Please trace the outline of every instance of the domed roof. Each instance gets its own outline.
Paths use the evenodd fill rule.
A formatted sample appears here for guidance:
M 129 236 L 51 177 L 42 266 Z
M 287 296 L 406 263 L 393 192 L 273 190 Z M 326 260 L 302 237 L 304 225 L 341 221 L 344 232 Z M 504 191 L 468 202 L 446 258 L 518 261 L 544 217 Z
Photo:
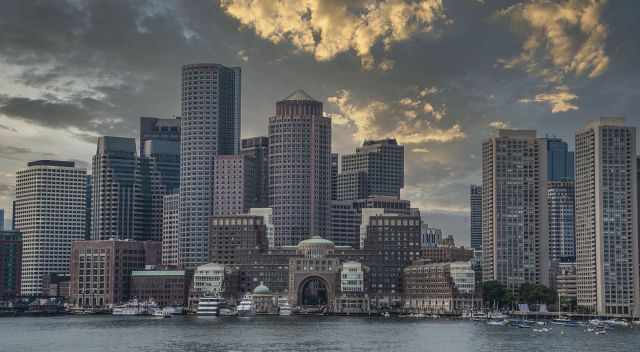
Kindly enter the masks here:
M 287 101 L 317 101 L 313 98 L 303 90 L 296 90 L 291 94 L 284 99 L 282 100 Z
M 299 242 L 298 246 L 316 245 L 320 245 L 335 246 L 333 242 L 329 240 L 323 238 L 319 236 L 313 236 L 310 238 Z
M 261 282 L 253 291 L 254 294 L 269 294 L 271 293 L 270 289 Z

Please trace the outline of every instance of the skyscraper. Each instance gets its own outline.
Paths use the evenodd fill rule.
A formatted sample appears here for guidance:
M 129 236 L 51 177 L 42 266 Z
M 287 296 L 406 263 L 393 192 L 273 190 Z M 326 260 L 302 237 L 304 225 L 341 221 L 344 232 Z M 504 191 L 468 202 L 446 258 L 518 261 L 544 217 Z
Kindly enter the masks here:
M 471 247 L 475 250 L 482 250 L 482 185 L 471 185 L 470 190 L 470 243 Z
M 337 199 L 346 201 L 350 195 L 360 193 L 363 189 L 366 193 L 362 199 L 373 195 L 390 196 L 400 197 L 400 191 L 404 186 L 404 146 L 398 144 L 395 139 L 385 139 L 381 140 L 366 140 L 361 147 L 357 148 L 354 154 L 343 155 L 341 171 L 338 181 L 338 192 Z M 361 185 L 361 182 L 366 182 L 366 186 Z
M 141 185 L 145 222 L 145 240 L 161 241 L 162 235 L 163 199 L 165 195 L 177 192 L 180 184 L 180 166 L 179 143 L 171 140 L 155 139 L 150 139 L 144 142 L 144 153 L 141 159 Z
M 510 289 L 518 289 L 522 283 L 536 283 L 549 285 L 549 271 L 546 190 L 547 167 L 546 146 L 544 140 L 536 138 L 536 132 L 528 130 L 499 130 L 497 136 L 492 137 L 483 143 L 483 161 L 482 165 L 483 179 L 482 213 L 483 221 L 482 242 L 483 256 L 483 281 L 496 280 Z
M 575 193 L 573 181 L 550 181 L 547 185 L 547 203 L 549 214 L 549 256 L 552 263 L 556 264 L 560 263 L 575 262 L 575 233 L 574 229 L 575 219 Z
M 574 152 L 568 151 L 568 144 L 563 140 L 556 138 L 545 138 L 547 153 L 547 179 L 550 181 L 559 181 L 574 180 L 575 176 L 574 157 Z
M 163 196 L 162 237 L 162 264 L 169 266 L 179 266 L 178 239 L 179 227 L 178 223 L 179 203 L 180 197 L 179 193 L 174 193 Z
M 327 236 L 329 222 L 329 208 L 331 181 L 331 120 L 322 114 L 322 103 L 315 100 L 303 91 L 299 90 L 276 104 L 276 115 L 269 118 L 269 183 L 270 206 L 273 210 L 273 221 L 276 233 L 275 246 L 296 245 L 301 241 L 313 235 Z
M 22 236 L 20 232 L 16 231 L 8 231 L 2 230 L 0 233 L 0 299 L 3 299 L 20 295 L 21 271 L 22 249 Z
M 213 185 L 211 178 L 214 167 L 215 156 L 222 154 L 235 154 L 239 152 L 240 110 L 240 68 L 230 68 L 217 64 L 191 64 L 182 67 L 182 89 L 181 102 L 182 106 L 180 152 L 180 172 L 179 247 L 180 265 L 191 269 L 208 261 L 208 226 L 209 218 L 213 213 Z
M 241 154 L 253 158 L 255 161 L 256 166 L 255 171 L 255 194 L 253 203 L 255 207 L 261 208 L 268 207 L 269 202 L 268 185 L 269 179 L 268 175 L 269 171 L 269 156 L 268 158 L 269 141 L 268 137 L 263 136 L 257 137 L 242 139 Z
M 150 140 L 161 140 L 179 143 L 180 139 L 180 118 L 178 117 L 171 119 L 151 117 L 141 117 L 140 120 L 139 141 L 140 145 L 140 151 L 139 155 L 142 156 L 146 155 L 145 150 L 145 143 Z
M 624 126 L 624 120 L 620 118 L 603 118 L 598 121 L 594 121 L 576 132 L 576 181 L 575 185 L 576 233 L 576 271 L 577 301 L 578 305 L 601 315 L 621 314 L 632 315 L 639 302 L 638 216 L 637 183 L 636 127 Z
M 143 176 L 140 165 L 140 161 L 136 154 L 135 139 L 118 137 L 105 136 L 98 139 L 97 151 L 93 158 L 92 167 L 93 189 L 92 204 L 91 239 L 96 240 L 119 239 L 130 239 L 141 240 L 145 239 L 145 222 L 144 196 L 142 185 Z
M 26 168 L 16 173 L 16 204 L 15 217 L 16 229 L 22 233 L 23 246 L 21 295 L 40 295 L 42 291 L 42 279 L 50 273 L 68 274 L 71 245 L 73 241 L 84 240 L 85 234 L 86 170 L 75 167 L 75 162 L 46 160 L 28 162 Z
M 338 188 L 338 184 L 339 162 L 339 154 L 337 153 L 332 153 L 331 156 L 331 200 L 333 201 L 337 200 Z

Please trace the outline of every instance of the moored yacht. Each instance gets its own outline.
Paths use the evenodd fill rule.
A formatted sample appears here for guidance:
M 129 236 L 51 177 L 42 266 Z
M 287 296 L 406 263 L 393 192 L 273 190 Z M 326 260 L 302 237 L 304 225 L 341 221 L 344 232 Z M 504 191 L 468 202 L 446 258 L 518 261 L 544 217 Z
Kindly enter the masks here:
M 278 298 L 278 301 L 279 315 L 283 316 L 287 316 L 291 315 L 292 312 L 291 307 L 289 304 L 287 296 L 283 296 Z
M 243 317 L 248 317 L 256 315 L 256 311 L 254 302 L 253 301 L 253 296 L 249 293 L 247 293 L 243 298 L 240 303 L 237 307 L 237 310 L 238 316 Z
M 112 315 L 125 316 L 151 315 L 154 311 L 159 309 L 159 306 L 155 302 L 151 301 L 138 301 L 137 298 L 122 305 L 113 307 L 112 311 Z
M 218 316 L 221 306 L 225 304 L 224 298 L 217 296 L 204 296 L 199 298 L 197 313 L 198 316 Z

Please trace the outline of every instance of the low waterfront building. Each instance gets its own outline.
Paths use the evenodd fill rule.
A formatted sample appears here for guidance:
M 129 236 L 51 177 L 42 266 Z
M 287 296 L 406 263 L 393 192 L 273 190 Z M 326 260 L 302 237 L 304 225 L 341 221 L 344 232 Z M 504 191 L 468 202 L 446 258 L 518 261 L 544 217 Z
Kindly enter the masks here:
M 22 236 L 20 232 L 16 231 L 0 231 L 0 299 L 10 298 L 15 297 L 20 295 L 21 270 L 22 248 Z
M 262 283 L 253 290 L 252 295 L 256 310 L 256 314 L 276 314 L 278 310 L 277 300 L 278 296 L 273 294 L 269 288 Z
M 43 288 L 42 297 L 58 297 L 62 298 L 66 301 L 68 301 L 70 297 L 70 275 L 54 273 L 49 273 L 43 280 Z
M 193 292 L 200 295 L 210 295 L 215 296 L 224 294 L 225 284 L 225 265 L 214 263 L 210 263 L 204 265 L 198 266 L 195 271 L 193 279 Z
M 73 243 L 71 253 L 71 278 L 70 289 L 71 303 L 76 306 L 90 308 L 102 308 L 122 303 L 129 299 L 130 289 L 130 276 L 132 271 L 141 270 L 147 265 L 160 265 L 161 243 L 156 241 L 106 240 L 92 240 L 90 241 L 77 241 Z
M 366 268 L 360 262 L 352 261 L 347 261 L 342 264 L 341 272 L 340 293 L 336 300 L 336 307 L 335 311 L 339 313 L 365 313 L 369 311 L 369 301 L 366 278 L 367 277 Z
M 136 299 L 143 301 L 151 300 L 157 303 L 160 307 L 173 306 L 186 306 L 188 303 L 189 291 L 191 283 L 191 276 L 187 271 L 181 270 L 160 270 L 152 269 L 150 270 L 132 271 L 130 281 L 130 299 Z
M 237 263 L 237 259 L 235 256 L 235 248 L 257 248 L 266 249 L 268 246 L 266 235 L 266 228 L 263 216 L 251 215 L 231 215 L 227 216 L 214 216 L 210 219 L 209 234 L 209 262 L 227 265 L 232 265 Z
M 577 299 L 576 276 L 576 263 L 574 262 L 570 263 L 561 263 L 557 264 L 557 269 L 555 277 L 555 288 L 557 291 L 560 298 L 563 303 L 574 301 Z

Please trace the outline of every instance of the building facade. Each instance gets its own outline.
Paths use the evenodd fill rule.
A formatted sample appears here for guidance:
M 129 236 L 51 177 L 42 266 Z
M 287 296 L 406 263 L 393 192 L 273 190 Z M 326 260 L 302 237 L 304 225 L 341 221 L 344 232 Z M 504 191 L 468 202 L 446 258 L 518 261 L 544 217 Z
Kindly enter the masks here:
M 169 266 L 179 266 L 178 256 L 179 258 L 179 227 L 178 223 L 179 205 L 180 197 L 179 193 L 164 195 L 163 200 L 162 233 L 162 265 Z
M 0 231 L 0 299 L 12 298 L 20 295 L 21 275 L 22 251 L 22 236 L 20 232 L 16 231 L 3 231 Z
M 238 263 L 235 250 L 237 248 L 268 249 L 267 230 L 263 217 L 254 215 L 230 215 L 228 216 L 215 216 L 211 218 L 209 229 L 209 262 L 226 265 L 234 265 Z
M 143 270 L 146 265 L 160 265 L 161 242 L 152 241 L 109 240 L 74 241 L 71 253 L 71 278 L 70 287 L 71 303 L 78 307 L 93 308 L 102 308 L 123 303 L 130 299 L 130 278 L 133 271 Z
M 347 154 L 342 157 L 341 173 L 343 180 L 339 181 L 337 198 L 340 200 L 366 198 L 373 195 L 391 196 L 400 197 L 400 191 L 404 186 L 404 146 L 398 144 L 395 139 L 384 139 L 382 140 L 366 140 L 361 147 L 357 147 L 355 154 Z M 350 195 L 360 193 L 363 189 L 366 193 L 364 197 L 354 198 L 346 198 Z M 359 181 L 365 181 L 367 186 L 362 186 Z M 365 174 L 364 178 L 357 174 Z M 354 175 L 349 178 L 345 175 Z M 350 181 L 346 184 L 345 179 Z
M 253 207 L 260 208 L 267 208 L 269 204 L 269 141 L 268 137 L 262 136 L 261 137 L 257 137 L 242 139 L 241 154 L 249 157 L 255 159 L 255 195 L 252 201 Z
M 92 166 L 93 188 L 92 203 L 91 240 L 122 239 L 143 240 L 145 236 L 145 210 L 143 206 L 144 196 L 142 187 L 143 176 L 139 158 L 136 153 L 135 139 L 118 137 L 105 136 L 98 139 L 97 152 L 93 157 Z
M 153 301 L 161 307 L 174 306 L 186 307 L 188 304 L 189 290 L 192 282 L 192 278 L 185 270 L 157 270 L 137 270 L 131 272 L 130 281 L 130 291 L 129 298 L 141 301 Z
M 549 214 L 548 218 L 549 222 L 549 256 L 552 263 L 569 262 L 575 262 L 575 190 L 573 181 L 552 181 L 547 184 L 547 202 Z
M 331 120 L 323 115 L 322 103 L 315 100 L 303 91 L 297 91 L 281 101 L 277 102 L 275 116 L 269 118 L 269 184 L 270 206 L 273 210 L 273 220 L 276 231 L 275 246 L 295 245 L 310 235 L 326 236 L 329 228 L 329 221 L 331 185 Z
M 208 221 L 213 212 L 213 184 L 211 180 L 211 174 L 214 169 L 216 155 L 238 154 L 239 150 L 240 114 L 240 68 L 230 68 L 217 64 L 191 64 L 182 67 L 182 92 L 181 101 L 182 107 L 180 149 L 180 168 L 179 253 L 180 266 L 192 268 L 207 262 L 208 254 Z
M 221 155 L 216 158 L 213 175 L 213 199 L 214 203 L 212 211 L 214 216 L 233 215 L 243 214 L 255 205 L 257 180 L 256 175 L 256 162 L 253 158 L 243 155 Z
M 140 117 L 139 140 L 139 155 L 142 156 L 146 155 L 146 150 L 145 143 L 150 140 L 159 140 L 171 142 L 179 144 L 180 140 L 180 118 L 178 117 L 171 119 L 167 118 L 147 117 Z
M 637 132 L 635 128 L 624 125 L 624 120 L 619 118 L 604 118 L 590 123 L 576 132 L 576 179 L 575 186 L 577 302 L 579 306 L 598 314 L 607 315 L 630 315 L 637 309 L 639 292 L 638 287 L 638 220 L 636 144 Z
M 473 249 L 478 250 L 482 250 L 482 185 L 471 185 L 470 190 L 470 244 Z
M 548 229 L 546 195 L 547 161 L 545 140 L 536 138 L 536 132 L 528 130 L 499 130 L 498 134 L 483 143 L 482 225 L 483 272 L 482 277 L 484 281 L 496 280 L 510 289 L 517 289 L 524 283 L 537 283 L 549 286 Z
M 22 252 L 21 295 L 36 296 L 41 294 L 43 278 L 50 273 L 68 274 L 71 245 L 73 241 L 84 240 L 86 233 L 86 193 L 86 170 L 75 166 L 75 162 L 44 160 L 29 162 L 26 169 L 16 172 L 15 226 L 22 234 L 23 245 Z

